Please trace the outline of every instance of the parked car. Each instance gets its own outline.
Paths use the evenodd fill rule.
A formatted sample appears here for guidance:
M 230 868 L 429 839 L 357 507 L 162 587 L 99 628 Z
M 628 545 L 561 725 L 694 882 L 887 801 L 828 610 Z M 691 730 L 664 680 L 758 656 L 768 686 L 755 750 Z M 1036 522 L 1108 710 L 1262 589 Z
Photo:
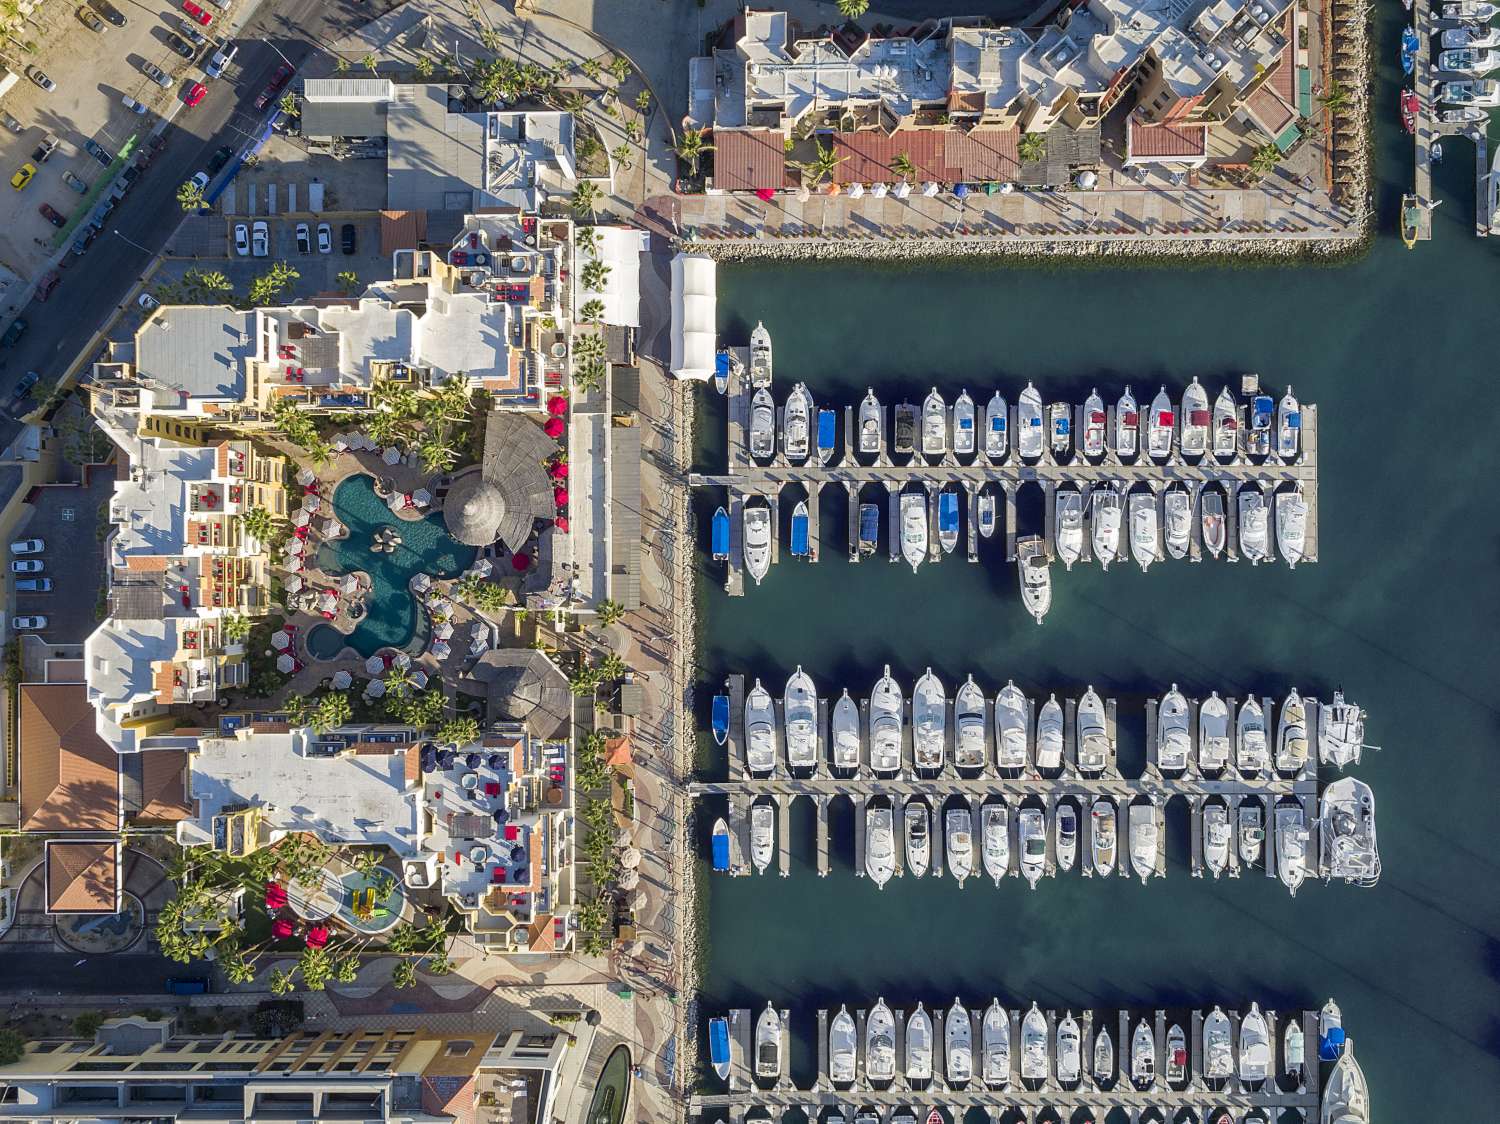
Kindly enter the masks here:
M 268 255 L 269 249 L 269 237 L 268 224 L 263 221 L 256 221 L 252 226 L 252 252 L 254 257 L 264 257 Z
M 90 6 L 107 20 L 111 24 L 117 27 L 124 27 L 128 23 L 126 16 L 106 0 L 90 0 Z
M 177 24 L 185 38 L 186 38 L 197 47 L 201 48 L 207 45 L 208 41 L 193 21 L 185 17 L 178 16 Z
M 60 283 L 61 276 L 57 270 L 51 270 L 39 280 L 34 296 L 36 300 L 45 302 Z
M 20 400 L 29 396 L 40 379 L 39 372 L 29 371 L 18 381 L 12 396 L 14 400 Z M 14 551 L 18 553 L 29 553 L 26 551 Z M 42 540 L 30 540 L 39 542 Z
M 86 252 L 100 232 L 101 228 L 93 223 L 80 228 L 79 235 L 72 245 L 73 254 L 81 256 Z
M 10 347 L 17 343 L 27 330 L 28 322 L 20 317 L 13 321 L 0 338 L 0 347 Z M 25 377 L 20 381 L 25 382 Z
M 142 70 L 148 78 L 163 88 L 170 88 L 172 83 L 170 77 L 151 62 L 143 62 Z
M 169 32 L 167 36 L 168 43 L 177 54 L 190 61 L 194 59 L 196 55 L 194 48 L 182 37 L 173 32 Z
M 189 182 L 200 192 L 206 191 L 209 181 L 209 177 L 206 172 L 200 171 L 192 176 Z
M 11 178 L 11 186 L 18 191 L 24 189 L 30 182 L 36 172 L 36 166 L 30 163 L 25 163 Z
M 357 246 L 356 227 L 350 223 L 344 223 L 341 228 L 341 236 L 342 250 L 345 255 L 353 255 L 356 251 Z
M 233 148 L 228 145 L 224 145 L 216 150 L 207 167 L 208 172 L 210 176 L 218 173 L 228 162 L 233 154 Z
M 233 233 L 236 253 L 240 256 L 249 256 L 250 252 L 249 232 L 246 223 L 235 224 Z
M 327 254 L 331 253 L 331 226 L 326 222 L 320 222 L 317 227 L 317 240 L 318 250 L 320 254 Z
M 113 155 L 90 138 L 84 145 L 86 152 L 103 165 L 107 167 L 114 159 Z
M 192 0 L 182 0 L 181 7 L 182 11 L 203 26 L 209 26 L 213 20 L 213 15 L 207 12 Z
M 22 556 L 42 553 L 45 549 L 45 541 L 39 537 L 14 541 L 10 544 L 10 551 L 12 555 Z
M 80 21 L 91 30 L 97 33 L 102 33 L 106 30 L 104 22 L 95 11 L 85 6 L 80 6 L 77 11 L 77 15 Z
M 56 90 L 56 84 L 46 73 L 36 66 L 29 66 L 26 71 L 29 78 L 38 86 L 48 93 Z
M 195 82 L 189 88 L 184 98 L 185 104 L 189 107 L 195 107 L 201 103 L 206 95 L 207 91 L 207 87 L 201 83 Z
M 43 615 L 32 615 L 28 616 L 16 616 L 12 618 L 12 628 L 17 631 L 38 630 L 46 628 L 48 621 L 47 617 Z
M 31 159 L 38 164 L 46 162 L 59 146 L 60 141 L 56 136 L 49 133 L 33 151 Z
M 295 230 L 298 252 L 302 254 L 309 254 L 311 250 L 311 241 L 309 224 L 301 222 L 296 225 Z
M 255 101 L 254 108 L 259 111 L 267 108 L 283 88 L 287 85 L 294 73 L 293 68 L 285 63 L 278 67 L 269 83 Z
M 210 60 L 204 67 L 205 72 L 209 77 L 216 78 L 220 77 L 237 56 L 238 45 L 230 45 L 226 47 L 222 46 L 215 52 Z
M 165 993 L 176 995 L 188 995 L 205 994 L 210 991 L 210 979 L 204 975 L 194 977 L 173 977 L 165 980 Z
M 89 184 L 81 179 L 70 171 L 64 173 L 63 180 L 64 184 L 79 194 L 86 194 L 89 189 Z
M 11 572 L 16 574 L 39 573 L 45 568 L 42 560 L 34 558 L 24 558 L 12 561 L 10 566 Z
M 137 303 L 140 308 L 148 312 L 160 307 L 160 302 L 156 297 L 149 293 L 141 293 L 137 299 Z
M 35 593 L 53 591 L 52 579 L 45 577 L 40 578 L 32 578 L 16 579 L 15 586 L 17 592 L 30 592 Z
M 66 218 L 59 212 L 49 204 L 44 203 L 39 206 L 39 211 L 48 222 L 55 227 L 60 228 L 66 225 Z
M 122 103 L 127 109 L 136 114 L 143 115 L 147 112 L 147 107 L 140 102 L 128 95 L 122 95 Z

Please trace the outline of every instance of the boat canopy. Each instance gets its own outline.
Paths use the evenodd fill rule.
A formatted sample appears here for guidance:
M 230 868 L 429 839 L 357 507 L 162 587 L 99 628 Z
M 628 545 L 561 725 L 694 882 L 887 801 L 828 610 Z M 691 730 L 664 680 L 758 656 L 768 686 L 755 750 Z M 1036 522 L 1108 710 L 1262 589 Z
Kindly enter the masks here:
M 710 1019 L 709 1028 L 709 1035 L 711 1062 L 715 1067 L 727 1066 L 730 1060 L 729 1043 L 726 1020 L 720 1018 Z
M 809 552 L 809 521 L 807 515 L 798 513 L 793 516 L 791 528 L 791 552 L 793 556 L 800 557 L 806 556 Z
M 817 446 L 821 449 L 833 449 L 835 441 L 836 413 L 831 409 L 821 409 L 818 415 Z
M 725 379 L 728 377 L 731 367 L 731 355 L 727 349 L 721 349 L 716 353 L 715 366 L 715 374 L 716 378 Z
M 721 873 L 729 871 L 729 838 L 727 834 L 712 836 L 712 869 L 716 872 Z
M 730 718 L 730 700 L 727 694 L 719 694 L 714 696 L 712 703 L 711 722 L 713 730 L 717 733 L 721 731 L 727 732 Z
M 1319 1060 L 1324 1061 L 1336 1061 L 1344 1051 L 1345 1043 L 1345 1030 L 1340 1026 L 1330 1028 L 1326 1034 L 1320 1036 L 1319 1049 Z
M 939 507 L 939 529 L 944 532 L 957 530 L 959 517 L 958 498 L 955 492 L 944 492 L 940 494 Z
M 873 543 L 878 541 L 879 521 L 879 508 L 873 504 L 862 506 L 860 515 L 859 536 L 861 541 Z
M 730 548 L 730 520 L 728 514 L 723 508 L 719 508 L 715 513 L 712 520 L 711 543 L 712 553 L 716 556 L 727 556 Z
M 1300 428 L 1300 411 L 1289 411 L 1286 416 L 1286 423 L 1289 428 L 1295 429 Z

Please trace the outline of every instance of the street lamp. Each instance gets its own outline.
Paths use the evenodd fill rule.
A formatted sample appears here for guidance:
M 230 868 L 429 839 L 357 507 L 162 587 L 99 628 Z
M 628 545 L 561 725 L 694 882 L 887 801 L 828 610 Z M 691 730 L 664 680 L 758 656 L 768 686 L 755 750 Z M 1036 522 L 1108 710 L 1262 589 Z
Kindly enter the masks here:
M 130 245 L 148 254 L 154 253 L 150 249 L 126 236 L 116 228 L 112 228 L 112 233 L 120 237 Z

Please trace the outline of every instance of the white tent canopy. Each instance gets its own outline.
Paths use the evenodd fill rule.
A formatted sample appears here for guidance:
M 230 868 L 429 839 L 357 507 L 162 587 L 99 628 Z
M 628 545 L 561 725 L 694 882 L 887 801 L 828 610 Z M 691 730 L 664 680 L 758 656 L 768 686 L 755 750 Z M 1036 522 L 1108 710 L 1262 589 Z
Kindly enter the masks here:
M 600 322 L 611 325 L 638 327 L 640 322 L 639 277 L 641 255 L 648 249 L 648 238 L 646 232 L 627 227 L 597 226 L 595 230 L 598 247 L 597 253 L 585 256 L 603 261 L 609 268 L 603 289 L 587 289 L 582 282 L 583 270 L 581 264 L 575 275 L 578 279 L 578 308 L 592 299 L 599 299 L 605 307 Z
M 715 370 L 716 334 L 716 263 L 706 256 L 678 253 L 671 262 L 671 372 L 679 378 L 706 380 L 712 378 Z

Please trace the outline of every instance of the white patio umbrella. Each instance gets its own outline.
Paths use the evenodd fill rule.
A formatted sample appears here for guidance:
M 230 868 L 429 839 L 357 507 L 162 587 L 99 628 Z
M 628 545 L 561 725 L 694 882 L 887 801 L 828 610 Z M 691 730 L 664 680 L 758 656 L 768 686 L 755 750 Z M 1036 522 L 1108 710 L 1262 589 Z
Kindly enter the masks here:
M 332 612 L 336 611 L 338 604 L 338 597 L 331 591 L 325 591 L 319 599 L 318 604 L 318 608 L 320 612 Z
M 365 669 L 367 673 L 374 675 L 383 673 L 385 669 L 385 664 L 383 658 L 377 654 L 368 658 L 365 665 Z
M 637 887 L 640 881 L 640 875 L 638 870 L 633 869 L 624 871 L 619 878 L 618 883 L 619 887 L 623 890 L 629 891 Z
M 633 912 L 639 912 L 644 909 L 648 902 L 648 897 L 644 889 L 636 889 L 630 896 L 627 901 L 628 908 Z
M 289 571 L 294 573 L 302 570 L 304 566 L 303 560 L 300 556 L 292 555 L 287 558 L 283 564 L 284 568 Z
M 285 650 L 290 646 L 291 640 L 291 636 L 285 629 L 274 632 L 271 638 L 272 647 L 278 650 Z
M 320 510 L 322 506 L 322 501 L 320 497 L 315 495 L 307 495 L 303 497 L 302 505 L 303 509 L 310 512 L 316 512 Z
M 300 555 L 304 553 L 305 549 L 305 544 L 304 540 L 292 536 L 287 542 L 284 549 L 288 555 Z
M 1001 183 L 999 190 L 1001 194 L 1011 194 L 1015 189 L 1014 184 L 1008 181 Z
M 388 507 L 393 511 L 398 511 L 402 509 L 406 506 L 406 497 L 403 493 L 397 492 L 392 492 L 387 498 Z
M 489 650 L 490 645 L 488 639 L 484 637 L 474 638 L 469 649 L 470 656 L 479 656 Z
M 431 504 L 432 500 L 432 496 L 427 489 L 418 489 L 410 495 L 412 502 L 419 507 L 425 507 Z
M 294 514 L 293 521 L 295 526 L 300 527 L 308 526 L 312 518 L 312 513 L 306 510 L 299 510 Z
M 865 193 L 865 188 L 862 182 L 855 182 L 850 185 L 848 189 L 848 194 L 850 198 L 855 199 L 861 198 Z
M 470 632 L 471 637 L 487 636 L 489 631 L 488 626 L 481 622 L 477 622 L 472 625 Z
M 295 659 L 288 653 L 283 653 L 277 657 L 276 666 L 278 671 L 284 673 L 288 673 L 292 672 L 295 666 Z
M 335 672 L 331 679 L 331 686 L 337 690 L 347 690 L 352 684 L 352 677 L 348 671 L 342 669 Z
M 874 184 L 872 188 L 871 193 L 874 198 L 884 198 L 887 194 L 889 190 L 888 185 L 882 182 Z
M 434 656 L 440 660 L 448 658 L 451 653 L 450 645 L 445 640 L 436 640 L 431 647 L 431 651 Z
M 633 845 L 633 838 L 632 833 L 627 829 L 621 828 L 616 832 L 614 841 L 616 846 L 624 847 Z
M 424 572 L 414 575 L 411 584 L 412 588 L 417 592 L 423 592 L 429 589 L 432 583 L 432 579 L 430 575 Z
M 321 532 L 324 536 L 331 537 L 338 535 L 344 530 L 342 526 L 335 518 L 329 518 L 323 524 L 321 528 Z
M 284 585 L 284 589 L 289 593 L 298 593 L 303 587 L 303 579 L 297 575 L 293 575 L 285 580 Z
M 431 603 L 431 610 L 435 613 L 441 613 L 445 615 L 451 615 L 453 608 L 453 604 L 451 600 L 445 597 L 439 597 Z
M 896 198 L 903 200 L 907 199 L 911 192 L 911 187 L 909 182 L 904 180 L 897 184 L 895 191 Z
M 936 197 L 940 192 L 940 187 L 936 182 L 930 181 L 923 185 L 922 194 L 927 197 Z
M 394 465 L 400 462 L 401 458 L 400 450 L 394 446 L 389 446 L 383 451 L 382 458 L 387 465 Z
M 632 846 L 621 850 L 619 858 L 621 866 L 627 870 L 638 868 L 642 860 L 641 852 L 636 848 Z
M 453 627 L 450 621 L 444 620 L 435 625 L 433 631 L 433 635 L 436 639 L 443 640 L 449 639 L 453 634 Z
M 428 683 L 428 677 L 427 673 L 419 668 L 411 672 L 411 680 L 414 686 L 419 690 L 425 689 Z
M 304 467 L 297 475 L 296 479 L 299 485 L 306 486 L 312 484 L 316 479 L 316 474 L 309 468 Z
M 411 657 L 405 651 L 396 653 L 393 661 L 393 665 L 404 670 L 410 668 L 411 662 Z
M 360 584 L 358 576 L 354 573 L 350 573 L 345 575 L 341 583 L 341 588 L 344 593 L 355 593 L 359 588 Z
M 476 560 L 470 568 L 470 572 L 480 577 L 488 577 L 493 571 L 493 562 L 488 558 L 481 558 Z
M 382 697 L 386 691 L 386 684 L 381 679 L 375 679 L 367 683 L 364 692 L 366 696 L 374 698 Z
M 347 436 L 343 434 L 338 434 L 333 441 L 333 446 L 336 451 L 343 452 L 349 448 L 349 440 Z

